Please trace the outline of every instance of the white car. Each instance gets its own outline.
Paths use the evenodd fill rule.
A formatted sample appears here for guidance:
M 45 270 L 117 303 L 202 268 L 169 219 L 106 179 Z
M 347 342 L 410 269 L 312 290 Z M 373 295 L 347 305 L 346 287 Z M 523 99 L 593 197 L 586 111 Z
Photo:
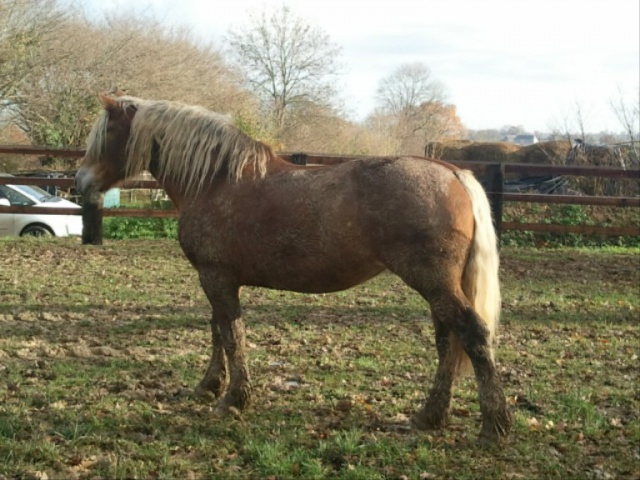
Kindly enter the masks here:
M 82 220 L 81 215 L 75 215 L 4 213 L 0 213 L 0 236 L 16 236 L 20 235 L 45 236 L 54 235 L 60 237 L 72 235 L 82 235 Z M 82 209 L 79 205 L 57 196 L 50 194 L 37 186 L 17 185 L 0 185 L 0 206 L 31 206 L 41 208 L 71 208 Z M 11 176 L 6 174 L 0 174 L 4 176 Z

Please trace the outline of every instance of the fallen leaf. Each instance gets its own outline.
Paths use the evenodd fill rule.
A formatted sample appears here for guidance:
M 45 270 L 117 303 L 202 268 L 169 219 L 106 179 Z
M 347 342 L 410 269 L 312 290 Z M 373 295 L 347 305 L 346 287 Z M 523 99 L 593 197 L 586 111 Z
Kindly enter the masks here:
M 540 429 L 541 427 L 541 423 L 534 417 L 532 417 L 527 420 L 527 425 L 530 431 L 536 431 Z
M 353 402 L 349 399 L 341 399 L 337 401 L 335 405 L 335 409 L 339 411 L 348 411 L 352 408 L 353 404 Z
M 436 478 L 436 475 L 426 472 L 422 472 L 421 474 L 420 472 L 419 479 L 422 480 L 427 480 Z

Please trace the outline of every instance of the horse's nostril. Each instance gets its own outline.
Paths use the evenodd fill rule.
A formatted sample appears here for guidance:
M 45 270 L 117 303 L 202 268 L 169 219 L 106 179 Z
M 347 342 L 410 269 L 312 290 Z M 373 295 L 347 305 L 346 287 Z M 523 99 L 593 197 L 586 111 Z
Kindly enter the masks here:
M 78 193 L 84 196 L 92 194 L 91 192 L 97 191 L 97 185 L 95 185 L 95 180 L 91 174 L 91 171 L 86 169 L 82 167 L 77 172 L 75 176 L 75 183 L 76 189 Z
M 85 172 L 81 169 L 79 170 L 78 170 L 75 176 L 75 186 L 76 190 L 80 193 L 82 193 L 82 180 L 85 174 Z

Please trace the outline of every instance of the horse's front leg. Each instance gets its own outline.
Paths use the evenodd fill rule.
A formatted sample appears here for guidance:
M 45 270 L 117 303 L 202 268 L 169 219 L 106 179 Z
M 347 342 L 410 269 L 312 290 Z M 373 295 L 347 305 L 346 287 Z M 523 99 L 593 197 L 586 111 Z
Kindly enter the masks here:
M 238 308 L 238 314 L 228 317 L 221 321 L 220 326 L 222 341 L 229 365 L 230 382 L 225 395 L 219 400 L 216 412 L 220 414 L 225 414 L 231 412 L 236 413 L 232 410 L 242 410 L 246 407 L 250 400 L 251 392 L 251 385 L 247 362 L 246 340 L 244 323 L 240 317 Z
M 195 392 L 199 396 L 205 397 L 212 394 L 216 397 L 221 397 L 225 389 L 227 377 L 227 372 L 226 361 L 220 328 L 215 316 L 212 315 L 211 323 L 212 343 L 212 351 L 209 363 L 205 375 L 196 388 Z
M 239 301 L 239 288 L 231 282 L 225 280 L 225 276 L 221 275 L 218 270 L 199 270 L 201 284 L 208 298 L 212 308 L 212 335 L 213 347 L 211 360 L 206 373 L 197 390 L 211 391 L 221 395 L 217 408 L 217 413 L 226 413 L 235 410 L 243 410 L 249 401 L 251 392 L 250 378 L 247 364 L 246 339 Z M 229 385 L 223 395 L 226 378 L 226 368 L 229 373 Z

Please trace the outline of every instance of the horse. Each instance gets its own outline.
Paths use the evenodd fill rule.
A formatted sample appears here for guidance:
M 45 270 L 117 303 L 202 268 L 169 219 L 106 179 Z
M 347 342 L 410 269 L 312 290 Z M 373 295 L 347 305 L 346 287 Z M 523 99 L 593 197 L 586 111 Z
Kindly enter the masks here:
M 196 394 L 217 396 L 217 415 L 239 415 L 248 406 L 252 392 L 239 291 L 243 285 L 307 293 L 335 292 L 358 285 L 387 270 L 397 275 L 427 301 L 432 311 L 438 360 L 434 382 L 422 407 L 410 419 L 416 429 L 442 429 L 450 420 L 452 385 L 457 376 L 474 369 L 482 420 L 478 441 L 486 445 L 499 443 L 506 438 L 513 422 L 493 356 L 501 303 L 497 241 L 487 196 L 472 173 L 444 162 L 418 157 L 390 157 L 358 159 L 332 166 L 311 167 L 295 165 L 276 155 L 271 147 L 244 134 L 229 118 L 201 107 L 160 100 L 149 100 L 118 94 L 98 94 L 103 108 L 88 137 L 86 153 L 76 176 L 76 185 L 85 198 L 95 198 L 114 185 L 147 169 L 156 179 L 179 210 L 179 242 L 185 255 L 198 274 L 201 285 L 212 308 L 211 325 L 212 350 L 206 373 L 196 388 Z

